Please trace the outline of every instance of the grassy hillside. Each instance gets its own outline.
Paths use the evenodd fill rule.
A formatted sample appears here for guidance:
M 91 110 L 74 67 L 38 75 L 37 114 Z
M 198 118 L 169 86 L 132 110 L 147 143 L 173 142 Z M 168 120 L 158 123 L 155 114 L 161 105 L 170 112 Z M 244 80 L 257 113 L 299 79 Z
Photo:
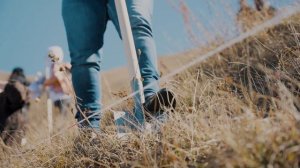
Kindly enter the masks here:
M 130 90 L 129 81 L 130 81 L 129 77 L 129 73 L 127 67 L 120 67 L 122 68 L 118 68 L 111 70 L 102 72 L 101 76 L 102 78 L 102 86 L 103 99 L 105 104 L 110 103 L 111 103 L 116 99 L 114 98 L 119 98 L 120 95 L 126 95 Z M 162 76 L 170 72 L 174 69 L 183 65 L 189 61 L 191 61 L 195 56 L 199 50 L 200 49 L 196 49 L 192 51 L 186 51 L 186 52 L 159 57 L 158 62 L 159 69 Z
M 79 136 L 74 128 L 60 135 L 53 138 L 52 143 L 38 143 L 47 137 L 46 115 L 41 108 L 41 102 L 31 105 L 34 112 L 30 114 L 30 119 L 27 145 L 14 149 L 4 147 L 0 153 L 1 167 L 47 167 L 299 167 L 300 151 L 300 61 L 299 53 L 300 41 L 299 35 L 300 31 L 300 14 L 287 20 L 275 27 L 243 41 L 217 55 L 211 59 L 182 73 L 163 85 L 173 89 L 177 94 L 179 104 L 175 112 L 169 113 L 170 119 L 162 125 L 160 133 L 135 133 L 126 140 L 121 140 L 116 137 L 110 113 L 106 113 L 102 123 L 103 133 L 92 139 L 89 135 Z M 55 119 L 57 130 L 61 128 L 58 123 L 65 125 L 72 123 L 71 115 L 63 119 L 58 114 Z M 114 98 L 125 96 L 117 93 Z M 197 55 L 197 51 L 193 51 L 192 55 Z M 66 119 L 70 123 L 65 123 Z

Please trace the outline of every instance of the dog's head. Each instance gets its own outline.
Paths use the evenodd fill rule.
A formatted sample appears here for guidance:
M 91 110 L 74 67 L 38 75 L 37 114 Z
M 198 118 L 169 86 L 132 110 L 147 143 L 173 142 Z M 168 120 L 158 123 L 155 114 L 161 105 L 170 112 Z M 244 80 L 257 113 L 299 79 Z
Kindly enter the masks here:
M 9 81 L 9 83 L 5 86 L 4 91 L 5 94 L 8 101 L 8 108 L 13 112 L 22 108 L 26 102 L 27 103 L 29 100 L 29 92 L 26 86 L 20 82 L 18 81 Z

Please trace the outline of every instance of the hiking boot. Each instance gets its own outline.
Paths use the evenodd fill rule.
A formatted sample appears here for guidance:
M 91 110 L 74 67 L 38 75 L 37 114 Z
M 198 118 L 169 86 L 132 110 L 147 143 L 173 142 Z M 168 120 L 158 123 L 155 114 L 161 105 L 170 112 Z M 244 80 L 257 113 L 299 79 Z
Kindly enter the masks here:
M 151 97 L 146 98 L 146 102 L 143 105 L 145 110 L 151 114 L 155 114 L 161 112 L 163 112 L 164 108 L 168 108 L 175 109 L 176 105 L 176 101 L 174 93 L 169 90 L 168 91 L 165 87 L 164 89 L 162 89 L 158 92 L 156 94 L 149 96 Z

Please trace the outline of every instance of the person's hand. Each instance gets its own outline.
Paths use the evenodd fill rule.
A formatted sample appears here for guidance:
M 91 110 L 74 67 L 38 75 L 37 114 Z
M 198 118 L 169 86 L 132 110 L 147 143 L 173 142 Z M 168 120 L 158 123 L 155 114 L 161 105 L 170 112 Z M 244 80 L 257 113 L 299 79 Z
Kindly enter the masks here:
M 70 71 L 72 66 L 71 65 L 70 63 L 64 63 L 60 65 L 59 70 L 60 71 Z

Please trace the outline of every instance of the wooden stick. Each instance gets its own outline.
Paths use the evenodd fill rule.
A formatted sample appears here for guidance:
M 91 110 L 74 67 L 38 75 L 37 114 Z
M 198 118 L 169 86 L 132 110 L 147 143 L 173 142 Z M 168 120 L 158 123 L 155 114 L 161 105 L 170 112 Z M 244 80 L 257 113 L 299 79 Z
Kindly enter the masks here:
M 121 32 L 122 38 L 124 44 L 125 50 L 127 57 L 129 66 L 129 70 L 131 82 L 132 90 L 133 92 L 138 91 L 138 94 L 134 97 L 135 103 L 135 115 L 141 124 L 143 124 L 143 117 L 144 115 L 142 109 L 142 105 L 145 101 L 143 90 L 143 86 L 142 82 L 141 77 L 137 55 L 130 23 L 128 12 L 126 4 L 126 0 L 115 0 L 115 3 L 118 16 L 119 24 Z
M 47 118 L 48 124 L 49 140 L 50 144 L 51 142 L 51 138 L 50 138 L 53 132 L 53 118 L 52 105 L 52 101 L 49 96 L 49 89 L 47 86 L 46 90 L 47 96 Z M 46 79 L 49 79 L 50 77 L 50 67 L 46 67 L 45 71 Z

